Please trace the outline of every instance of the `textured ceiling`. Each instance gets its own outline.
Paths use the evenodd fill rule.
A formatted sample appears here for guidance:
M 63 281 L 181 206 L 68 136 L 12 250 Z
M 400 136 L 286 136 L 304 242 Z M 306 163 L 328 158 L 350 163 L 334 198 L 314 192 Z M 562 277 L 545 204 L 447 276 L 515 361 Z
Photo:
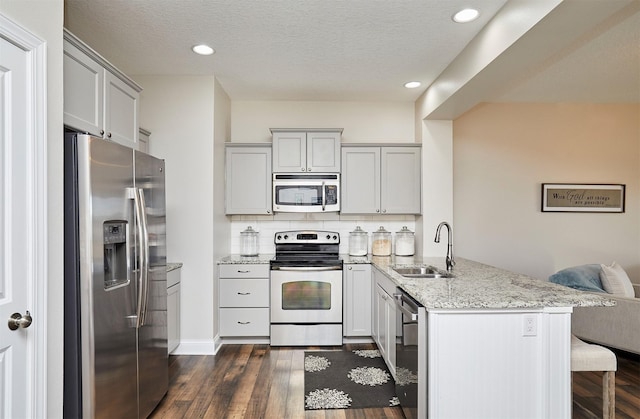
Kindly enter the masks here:
M 232 100 L 391 101 L 414 101 L 494 16 L 508 0 L 226 0 L 65 0 L 65 26 L 126 73 L 133 75 L 215 75 Z M 546 102 L 553 101 L 640 102 L 640 13 L 637 7 L 629 7 L 626 14 L 619 14 L 578 39 L 560 54 L 554 55 L 517 79 L 509 81 L 510 90 L 498 92 L 485 100 Z M 450 19 L 454 11 L 473 5 L 481 11 L 480 19 L 470 24 L 456 24 Z M 217 51 L 213 56 L 203 57 L 193 54 L 189 48 L 196 43 L 207 43 Z M 416 90 L 404 89 L 403 82 L 419 79 L 424 85 Z
M 357 100 L 414 101 L 424 89 L 409 90 L 402 86 L 407 81 L 420 80 L 426 88 L 507 0 L 406 0 L 398 1 L 376 0 L 237 0 L 233 1 L 187 0 L 66 0 L 65 26 L 127 74 L 162 75 L 188 74 L 195 75 L 214 74 L 233 100 Z M 456 25 L 450 18 L 458 9 L 475 4 L 482 14 L 476 22 Z M 197 56 L 189 49 L 196 43 L 207 43 L 217 51 L 214 55 L 206 57 Z

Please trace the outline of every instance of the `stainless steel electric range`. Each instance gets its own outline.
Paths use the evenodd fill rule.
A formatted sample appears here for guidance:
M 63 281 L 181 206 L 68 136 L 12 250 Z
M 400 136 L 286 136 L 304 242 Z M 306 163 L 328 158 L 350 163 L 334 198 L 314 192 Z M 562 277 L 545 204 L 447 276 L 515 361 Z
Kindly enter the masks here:
M 275 257 L 271 262 L 271 318 L 270 343 L 274 346 L 307 346 L 342 345 L 342 269 L 343 263 L 339 256 L 340 235 L 336 231 L 281 231 L 275 234 Z

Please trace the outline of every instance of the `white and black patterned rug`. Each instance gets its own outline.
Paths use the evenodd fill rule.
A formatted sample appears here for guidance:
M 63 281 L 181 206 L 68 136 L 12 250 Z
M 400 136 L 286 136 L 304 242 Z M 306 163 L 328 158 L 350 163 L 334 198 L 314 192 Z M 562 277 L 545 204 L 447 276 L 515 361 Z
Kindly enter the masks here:
M 330 409 L 363 408 L 397 406 L 399 401 L 395 395 L 394 382 L 378 350 L 359 350 L 343 351 L 305 351 L 305 362 L 304 384 L 305 392 L 305 410 Z

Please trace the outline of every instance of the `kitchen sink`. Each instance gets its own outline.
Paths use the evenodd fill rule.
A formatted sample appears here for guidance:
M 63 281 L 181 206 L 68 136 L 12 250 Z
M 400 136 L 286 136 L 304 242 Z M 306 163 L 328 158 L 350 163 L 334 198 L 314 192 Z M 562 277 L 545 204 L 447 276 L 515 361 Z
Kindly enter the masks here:
M 425 266 L 423 267 L 397 267 L 391 268 L 399 274 L 406 277 L 413 278 L 451 278 L 455 276 L 448 272 L 440 270 L 432 266 Z

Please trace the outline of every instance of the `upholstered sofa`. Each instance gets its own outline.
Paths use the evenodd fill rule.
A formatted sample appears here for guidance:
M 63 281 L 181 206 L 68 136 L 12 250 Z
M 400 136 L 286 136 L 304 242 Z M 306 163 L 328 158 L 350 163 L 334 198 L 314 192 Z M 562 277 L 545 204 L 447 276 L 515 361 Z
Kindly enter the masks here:
M 640 284 L 632 284 L 622 269 L 614 263 L 610 266 L 594 264 L 577 266 L 560 271 L 549 278 L 550 281 L 588 292 L 595 292 L 606 293 L 607 297 L 616 301 L 616 307 L 575 307 L 572 319 L 572 332 L 581 339 L 606 346 L 634 353 L 640 354 Z M 621 279 L 622 284 L 610 283 Z

